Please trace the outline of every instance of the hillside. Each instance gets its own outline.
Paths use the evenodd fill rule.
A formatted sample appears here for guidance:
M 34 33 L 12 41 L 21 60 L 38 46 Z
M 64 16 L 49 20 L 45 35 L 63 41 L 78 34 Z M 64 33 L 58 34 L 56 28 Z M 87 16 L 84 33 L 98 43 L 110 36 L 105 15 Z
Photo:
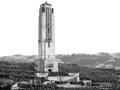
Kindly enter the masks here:
M 0 57 L 0 61 L 5 61 L 19 63 L 23 63 L 35 61 L 33 60 L 38 56 L 34 55 L 28 56 L 17 54 L 16 55 L 8 56 L 6 56 Z
M 80 66 L 88 67 L 97 68 L 105 68 L 110 69 L 114 68 L 116 69 L 120 69 L 120 53 L 111 53 L 113 54 L 105 53 L 100 53 L 96 54 L 80 54 L 64 55 L 56 55 L 57 60 L 58 59 L 62 59 L 60 60 L 66 64 L 76 64 Z M 34 62 L 37 57 L 37 55 L 34 55 L 28 56 L 16 54 L 17 55 L 7 56 L 0 57 L 0 61 L 16 62 L 17 64 L 17 62 L 22 63 L 30 62 Z
M 105 68 L 112 69 L 110 68 L 120 69 L 120 56 L 117 55 L 119 54 L 114 54 L 104 53 L 100 53 L 98 54 L 79 54 L 65 55 L 58 55 L 57 58 L 60 58 L 64 63 L 69 64 L 76 64 L 82 66 L 88 67 L 99 68 Z

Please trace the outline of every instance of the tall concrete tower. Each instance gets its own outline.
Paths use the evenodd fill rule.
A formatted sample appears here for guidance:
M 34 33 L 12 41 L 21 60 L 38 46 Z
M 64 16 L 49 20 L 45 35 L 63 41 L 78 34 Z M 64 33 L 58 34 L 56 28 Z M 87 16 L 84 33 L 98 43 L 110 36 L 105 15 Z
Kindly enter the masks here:
M 57 72 L 58 70 L 58 63 L 56 59 L 55 58 L 55 38 L 54 23 L 54 9 L 53 9 L 51 4 L 49 4 L 46 2 L 40 6 L 39 13 L 39 32 L 38 37 L 39 35 L 38 42 L 38 56 L 39 60 L 38 58 L 36 65 L 37 63 L 37 70 L 41 72 Z

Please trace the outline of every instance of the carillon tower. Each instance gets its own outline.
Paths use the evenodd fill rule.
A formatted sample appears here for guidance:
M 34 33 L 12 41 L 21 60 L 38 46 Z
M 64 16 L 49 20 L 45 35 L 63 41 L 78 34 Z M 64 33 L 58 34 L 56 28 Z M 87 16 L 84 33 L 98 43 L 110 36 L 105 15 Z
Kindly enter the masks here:
M 38 34 L 39 32 L 38 37 L 39 37 L 38 40 L 38 59 L 36 64 L 37 66 L 37 71 L 42 72 L 58 72 L 58 63 L 56 59 L 55 58 L 55 37 L 54 22 L 54 9 L 53 9 L 51 4 L 49 4 L 46 2 L 40 6 L 39 13 L 39 29 Z

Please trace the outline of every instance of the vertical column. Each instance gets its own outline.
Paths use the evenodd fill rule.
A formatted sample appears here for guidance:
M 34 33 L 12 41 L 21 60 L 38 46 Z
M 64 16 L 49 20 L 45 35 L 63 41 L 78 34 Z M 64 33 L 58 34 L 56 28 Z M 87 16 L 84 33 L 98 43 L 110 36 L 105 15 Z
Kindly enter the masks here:
M 38 64 L 39 70 L 39 71 L 44 72 L 44 65 L 45 55 L 46 51 L 45 53 L 46 49 L 45 43 L 46 35 L 46 18 L 45 7 L 43 6 L 41 6 L 39 13 L 39 35 L 38 46 L 38 50 L 39 64 L 38 62 L 39 66 Z
M 52 44 L 53 50 L 54 48 L 53 54 L 55 54 L 55 27 L 54 23 L 55 25 L 54 20 L 54 12 L 53 11 L 54 9 L 52 7 L 51 20 L 51 32 Z

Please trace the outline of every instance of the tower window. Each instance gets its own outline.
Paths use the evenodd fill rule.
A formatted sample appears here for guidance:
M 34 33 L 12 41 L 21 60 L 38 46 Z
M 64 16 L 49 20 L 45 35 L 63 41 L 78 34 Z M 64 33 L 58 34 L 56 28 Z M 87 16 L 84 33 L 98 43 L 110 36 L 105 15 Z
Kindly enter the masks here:
M 52 7 L 52 13 L 54 13 L 54 9 Z
M 50 40 L 48 43 L 48 47 L 50 48 Z
M 45 8 L 43 6 L 42 8 L 42 12 L 45 12 Z
M 48 29 L 48 35 L 50 32 L 48 27 Z

